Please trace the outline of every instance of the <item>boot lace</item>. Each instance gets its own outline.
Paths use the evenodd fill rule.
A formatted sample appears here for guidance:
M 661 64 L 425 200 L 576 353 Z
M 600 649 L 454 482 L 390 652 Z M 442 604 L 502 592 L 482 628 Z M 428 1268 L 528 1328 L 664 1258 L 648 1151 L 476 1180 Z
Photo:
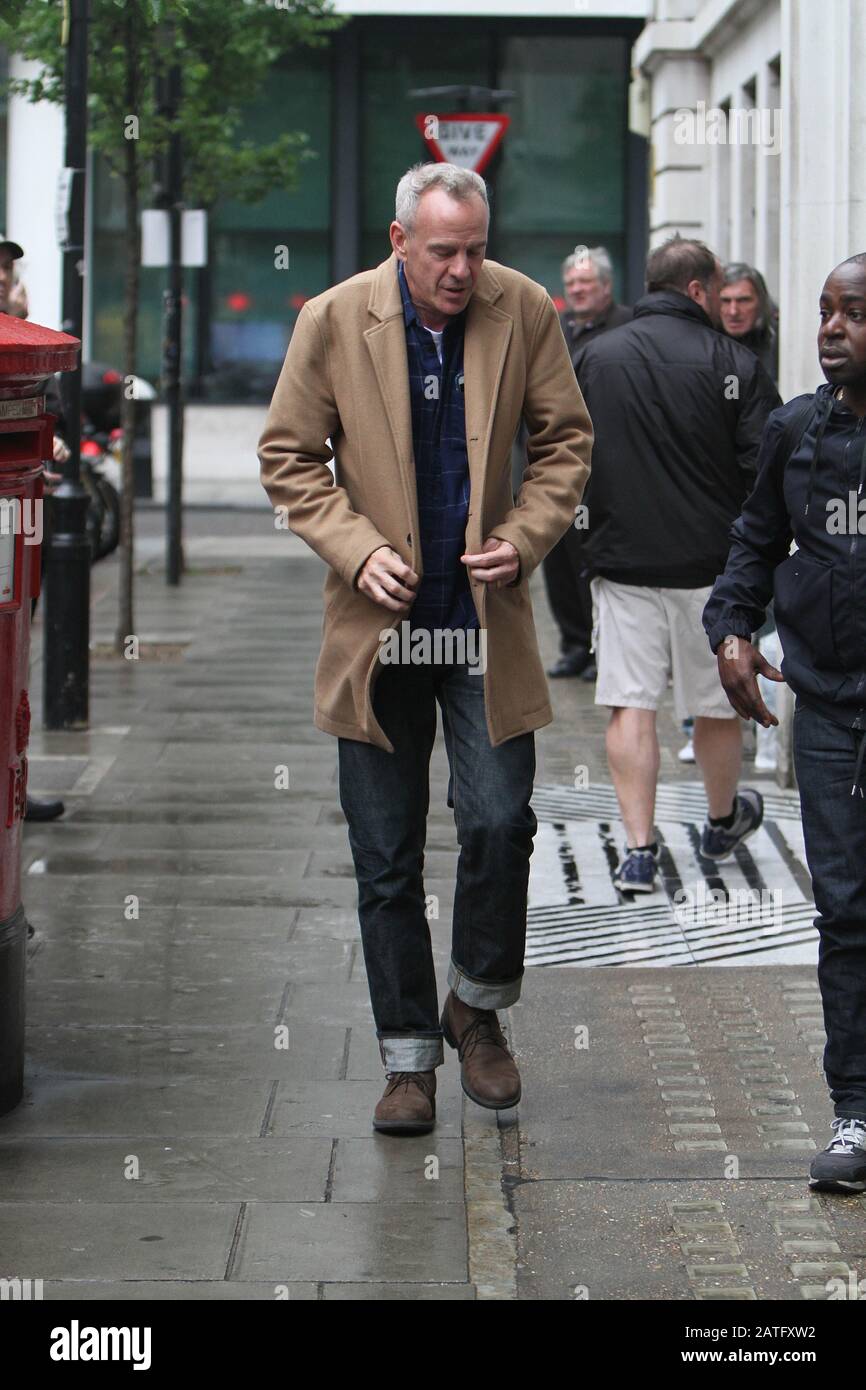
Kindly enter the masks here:
M 459 1041 L 458 1057 L 461 1062 L 473 1053 L 479 1044 L 484 1043 L 492 1044 L 510 1056 L 506 1040 L 501 1031 L 495 1013 L 485 1011 L 475 1018 L 465 1031 Z
M 408 1094 L 410 1085 L 416 1085 L 427 1097 L 429 1083 L 429 1079 L 425 1080 L 423 1073 L 407 1071 L 403 1072 L 387 1073 L 389 1085 L 386 1094 L 391 1095 L 402 1086 Z

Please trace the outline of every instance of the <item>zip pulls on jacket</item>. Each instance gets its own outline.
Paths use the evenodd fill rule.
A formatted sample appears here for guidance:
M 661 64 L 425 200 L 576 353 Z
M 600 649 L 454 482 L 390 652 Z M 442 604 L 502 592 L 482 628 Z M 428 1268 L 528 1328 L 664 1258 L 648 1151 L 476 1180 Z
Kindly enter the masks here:
M 859 743 L 855 767 L 854 780 L 851 791 L 852 797 L 858 790 L 862 799 L 863 791 L 859 784 L 863 766 L 864 756 L 866 753 L 866 733 L 863 733 Z
M 810 466 L 804 512 L 804 516 L 808 514 L 817 469 L 820 458 L 820 452 L 824 434 L 832 408 L 832 396 L 825 403 L 821 401 L 818 407 L 823 413 L 819 423 L 814 444 Z
M 821 447 L 824 433 L 832 410 L 833 400 L 831 396 L 826 403 L 819 406 L 823 413 L 817 429 L 810 467 L 804 512 L 804 516 L 808 514 L 809 508 L 814 487 L 814 481 L 820 459 Z M 859 475 L 857 494 L 859 499 L 866 479 L 866 439 L 864 439 Z M 862 416 L 857 426 L 857 434 L 862 428 L 863 420 Z

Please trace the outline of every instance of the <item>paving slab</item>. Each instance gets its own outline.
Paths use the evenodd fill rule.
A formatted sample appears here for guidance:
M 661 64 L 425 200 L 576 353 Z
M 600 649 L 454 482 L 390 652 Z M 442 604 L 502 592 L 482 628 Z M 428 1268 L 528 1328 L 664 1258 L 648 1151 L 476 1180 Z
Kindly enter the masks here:
M 229 956 L 222 941 L 178 941 L 175 933 L 163 933 L 156 937 L 139 929 L 135 936 L 113 941 L 111 952 L 105 950 L 105 939 L 47 940 L 33 961 L 32 978 L 41 983 L 88 979 L 141 984 L 170 982 L 182 986 L 201 983 L 211 985 L 241 981 L 246 985 L 279 979 L 295 984 L 332 979 L 347 979 L 352 964 L 353 944 L 334 941 L 316 942 L 314 947 L 308 943 L 285 940 L 279 942 L 251 940 Z
M 26 1056 L 27 1073 L 34 1077 L 47 1074 L 57 1079 L 84 1078 L 110 1080 L 170 1081 L 193 1077 L 218 1082 L 227 1076 L 275 1081 L 304 1077 L 311 1080 L 338 1079 L 345 1074 L 348 1030 L 342 1024 L 295 1027 L 270 1022 L 262 1024 L 140 1025 L 30 1025 Z
M 388 1136 L 374 1135 L 368 1138 L 344 1138 L 336 1142 L 331 1197 L 334 1202 L 410 1203 L 415 1202 L 463 1202 L 463 1152 L 461 1139 L 443 1137 L 441 1133 L 409 1137 L 397 1145 Z
M 353 1301 L 458 1301 L 474 1300 L 477 1295 L 473 1285 L 462 1283 L 441 1284 L 417 1283 L 393 1284 L 373 1283 L 367 1284 L 322 1282 L 321 1287 L 324 1301 L 346 1300 Z
M 403 1203 L 392 1201 L 385 1203 L 332 1203 L 314 1206 L 260 1202 L 249 1206 L 239 1242 L 233 1278 L 327 1280 L 337 1269 L 346 1281 L 438 1282 L 446 1278 L 460 1283 L 467 1281 L 466 1230 L 463 1203 Z
M 0 1138 L 0 1166 L 3 1172 L 4 1201 L 99 1202 L 123 1203 L 184 1202 L 240 1202 L 252 1199 L 323 1202 L 329 1190 L 333 1141 L 323 1138 L 244 1137 L 210 1139 L 121 1137 L 112 1139 L 40 1137 Z M 371 1183 L 375 1178 L 375 1166 L 347 1156 L 350 1178 L 359 1186 L 365 1173 Z M 444 1155 L 440 1161 L 447 1181 L 447 1167 Z
M 127 1301 L 142 1302 L 167 1301 L 318 1301 L 320 1296 L 318 1284 L 295 1281 L 288 1284 L 277 1284 L 268 1281 L 206 1280 L 202 1279 L 174 1280 L 126 1280 L 115 1282 L 49 1279 L 44 1282 L 44 1297 L 46 1301 L 78 1302 L 82 1301 L 105 1302 Z
M 118 1025 L 157 1023 L 208 1023 L 217 1018 L 228 1024 L 250 1022 L 276 1022 L 285 988 L 284 980 L 263 975 L 253 978 L 233 978 L 227 974 L 218 981 L 169 979 L 160 983 L 130 981 L 125 984 L 83 978 L 58 981 L 35 979 L 27 1005 L 29 1019 L 35 1024 L 70 1022 L 98 1022 Z
M 21 1277 L 52 1279 L 219 1279 L 224 1275 L 238 1218 L 237 1203 L 199 1202 L 143 1203 L 74 1203 L 45 1201 L 12 1203 L 0 1202 L 0 1248 Z
M 69 1079 L 46 1074 L 30 1078 L 23 1101 L 16 1109 L 0 1118 L 0 1140 L 27 1135 L 151 1137 L 155 1134 L 175 1136 L 257 1135 L 264 1123 L 275 1082 L 232 1076 L 213 1079 L 196 1076 L 179 1081 L 148 1083 L 129 1078 L 107 1081 L 73 1077 Z
M 292 933 L 299 909 L 282 907 L 266 909 L 235 905 L 230 908 L 218 904 L 205 907 L 168 905 L 159 908 L 147 903 L 146 916 L 130 919 L 124 909 L 115 903 L 98 906 L 88 904 L 63 911 L 62 929 L 58 931 L 56 907 L 49 896 L 43 906 L 34 906 L 28 895 L 27 916 L 42 937 L 45 945 L 49 942 L 56 947 L 83 941 L 98 942 L 101 946 L 141 942 L 143 937 L 164 941 L 195 941 L 211 939 L 267 944 L 286 940 Z
M 143 872 L 125 875 L 103 874 L 81 877 L 57 874 L 28 877 L 27 902 L 38 908 L 49 908 L 62 900 L 66 906 L 82 909 L 95 906 L 114 906 L 120 913 L 129 894 L 133 893 L 139 898 L 142 912 L 155 907 L 220 906 L 231 904 L 267 909 L 320 906 L 330 904 L 337 907 L 352 905 L 356 900 L 355 882 L 346 879 L 325 877 L 288 879 L 284 883 L 270 882 L 254 876 L 226 876 L 162 878 Z

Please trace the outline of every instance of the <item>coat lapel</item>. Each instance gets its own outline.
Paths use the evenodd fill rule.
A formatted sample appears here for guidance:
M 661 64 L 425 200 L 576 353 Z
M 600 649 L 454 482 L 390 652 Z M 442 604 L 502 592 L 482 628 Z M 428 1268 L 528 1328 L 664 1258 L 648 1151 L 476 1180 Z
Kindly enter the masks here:
M 495 306 L 502 290 L 492 271 L 485 264 L 480 274 L 468 309 L 464 345 L 464 380 L 465 422 L 472 497 L 469 545 L 473 546 L 482 544 L 483 500 L 491 437 L 506 355 L 513 331 L 513 318 Z
M 469 544 L 480 543 L 483 491 L 492 429 L 504 364 L 513 329 L 513 318 L 495 305 L 503 290 L 490 266 L 484 262 L 468 307 L 464 343 L 465 418 L 472 498 L 471 536 L 477 526 L 476 538 Z M 419 523 L 412 440 L 412 427 L 404 317 L 397 275 L 397 257 L 393 254 L 376 268 L 367 309 L 375 321 L 363 334 L 370 352 L 398 462 L 407 507 L 414 535 L 418 534 Z
M 397 275 L 397 257 L 392 253 L 391 257 L 377 267 L 367 308 L 374 319 L 373 325 L 365 331 L 364 335 L 372 360 L 398 463 L 407 510 L 411 523 L 411 534 L 417 538 L 419 531 L 418 506 L 413 452 L 411 408 L 408 375 L 408 362 L 402 302 Z

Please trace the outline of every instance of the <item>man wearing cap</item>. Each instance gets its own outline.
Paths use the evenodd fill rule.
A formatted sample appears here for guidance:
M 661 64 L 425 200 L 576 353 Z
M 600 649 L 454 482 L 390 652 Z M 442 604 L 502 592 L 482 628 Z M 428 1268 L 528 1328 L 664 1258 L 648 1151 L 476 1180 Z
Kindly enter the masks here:
M 0 233 L 0 310 L 25 319 L 28 313 L 26 289 L 21 281 L 16 283 L 14 262 L 23 257 L 23 248 Z

